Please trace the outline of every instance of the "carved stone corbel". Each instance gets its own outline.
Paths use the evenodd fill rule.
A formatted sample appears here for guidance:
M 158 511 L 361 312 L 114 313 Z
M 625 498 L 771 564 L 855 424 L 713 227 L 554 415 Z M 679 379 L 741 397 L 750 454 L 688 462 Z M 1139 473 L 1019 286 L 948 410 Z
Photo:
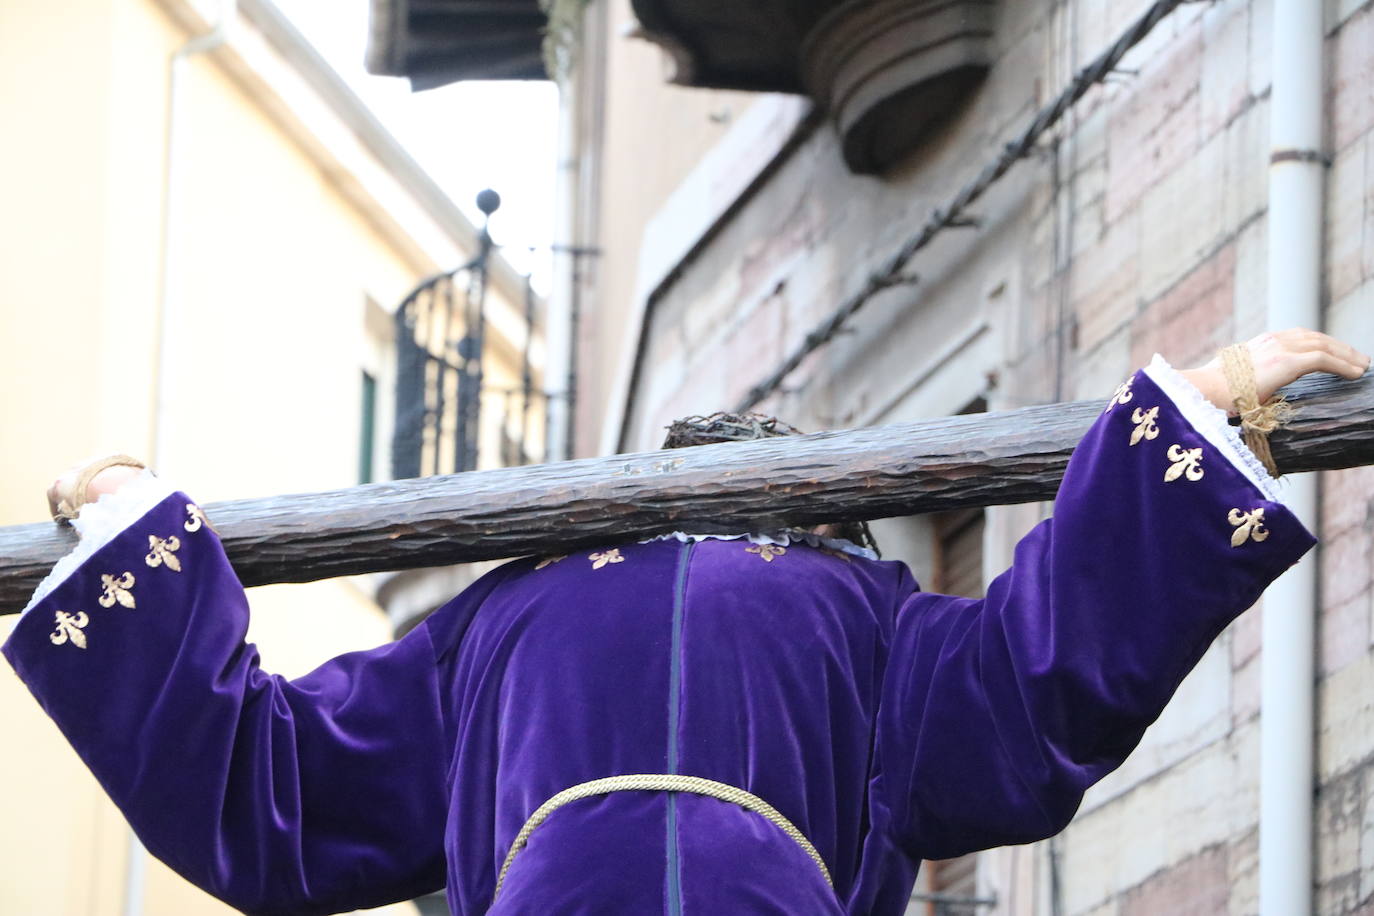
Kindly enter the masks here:
M 883 172 L 915 148 L 936 123 L 956 109 L 973 90 L 992 64 L 995 0 L 850 0 L 827 13 L 808 34 L 801 48 L 801 75 L 814 99 L 829 111 L 840 132 L 844 157 L 852 172 L 868 174 Z

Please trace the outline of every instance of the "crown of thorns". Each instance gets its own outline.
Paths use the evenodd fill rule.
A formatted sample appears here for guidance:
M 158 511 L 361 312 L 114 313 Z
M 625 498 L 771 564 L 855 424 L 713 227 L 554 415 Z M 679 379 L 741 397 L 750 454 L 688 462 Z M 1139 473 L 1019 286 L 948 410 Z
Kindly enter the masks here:
M 705 416 L 697 415 L 678 419 L 666 427 L 668 432 L 662 447 L 666 449 L 685 447 L 731 441 L 750 441 L 764 438 L 801 435 L 801 431 L 774 417 L 753 413 L 740 414 L 724 412 L 718 412 Z
M 696 415 L 679 419 L 670 424 L 662 448 L 671 449 L 733 441 L 751 441 L 766 438 L 802 435 L 800 430 L 774 417 L 753 413 L 718 412 L 706 416 Z M 837 536 L 880 553 L 867 522 L 848 522 L 834 526 Z

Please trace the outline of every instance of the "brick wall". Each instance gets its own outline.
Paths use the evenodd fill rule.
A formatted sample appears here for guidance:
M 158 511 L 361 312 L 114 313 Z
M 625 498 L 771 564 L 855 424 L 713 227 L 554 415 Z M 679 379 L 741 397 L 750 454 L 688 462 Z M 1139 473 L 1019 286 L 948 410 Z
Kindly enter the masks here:
M 1264 329 L 1271 0 L 1220 0 L 1182 6 L 1123 62 L 1122 72 L 1091 93 L 1066 120 L 1058 144 L 1018 168 L 977 206 L 980 229 L 952 232 L 912 263 L 920 283 L 886 292 L 856 318 L 846 335 L 812 357 L 764 407 L 807 429 L 958 410 L 971 394 L 986 394 L 994 409 L 1075 397 L 1100 397 L 1157 350 L 1180 366 L 1206 360 L 1219 346 Z M 646 327 L 644 371 L 629 414 L 630 448 L 652 445 L 669 418 L 729 406 L 911 233 L 1079 68 L 1147 6 L 1145 0 L 1004 3 L 998 28 L 999 62 L 963 111 L 910 159 L 881 180 L 848 175 L 828 126 L 807 137 L 660 292 Z M 1095 790 L 1059 843 L 1061 902 L 1065 914 L 1250 914 L 1258 911 L 1258 819 L 1260 609 L 1239 620 L 1211 650 L 1129 763 Z M 1374 913 L 1374 625 L 1374 468 L 1323 475 L 1320 571 L 1317 868 L 1319 913 Z M 1370 3 L 1328 0 L 1330 167 L 1328 184 L 1326 297 L 1330 330 L 1374 349 L 1374 12 Z M 1042 844 L 1011 864 L 1010 852 L 985 857 L 980 881 L 1002 901 L 998 914 L 1048 914 L 1049 860 Z M 1035 514 L 1019 512 L 989 526 L 989 555 L 1002 556 Z

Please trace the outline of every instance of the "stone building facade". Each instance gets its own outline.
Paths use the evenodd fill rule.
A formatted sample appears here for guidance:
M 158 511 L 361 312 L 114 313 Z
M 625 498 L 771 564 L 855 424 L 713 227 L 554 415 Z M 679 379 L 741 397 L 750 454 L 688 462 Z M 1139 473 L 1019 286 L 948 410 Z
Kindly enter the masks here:
M 902 152 L 872 174 L 855 173 L 845 125 L 805 96 L 683 87 L 711 66 L 708 32 L 674 44 L 642 15 L 669 2 L 599 0 L 588 5 L 582 61 L 575 77 L 575 242 L 598 250 L 576 273 L 581 305 L 577 432 L 579 454 L 654 448 L 669 419 L 734 406 L 1022 128 L 1030 118 L 1151 4 L 1143 0 L 1032 0 L 992 4 L 984 70 Z M 1164 20 L 974 207 L 977 226 L 948 230 L 909 264 L 910 280 L 883 291 L 758 406 L 806 429 L 838 428 L 1108 395 L 1122 378 L 1158 351 L 1180 368 L 1199 364 L 1221 346 L 1265 327 L 1272 0 L 1184 3 Z M 1211 649 L 1127 764 L 1090 792 L 1073 824 L 1053 842 L 984 853 L 951 903 L 940 886 L 920 885 L 911 912 L 1054 916 L 1258 912 L 1260 608 L 1242 617 Z M 1314 907 L 1322 914 L 1374 913 L 1374 590 L 1374 468 L 1322 474 Z M 1324 327 L 1367 350 L 1374 346 L 1374 4 L 1329 0 L 1327 9 Z M 896 519 L 876 526 L 888 555 L 908 560 L 926 582 L 952 581 L 951 550 L 978 540 L 984 581 L 1006 565 L 1015 540 L 1052 507 L 990 508 L 974 530 L 958 519 Z

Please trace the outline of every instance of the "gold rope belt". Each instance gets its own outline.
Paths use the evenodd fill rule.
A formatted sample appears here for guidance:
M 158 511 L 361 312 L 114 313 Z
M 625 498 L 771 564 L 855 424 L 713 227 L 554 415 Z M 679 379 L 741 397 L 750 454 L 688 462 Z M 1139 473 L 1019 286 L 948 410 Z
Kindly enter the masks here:
M 518 833 L 501 867 L 493 896 L 493 902 L 499 894 L 508 871 L 518 852 L 523 849 L 533 831 L 557 809 L 571 802 L 593 796 L 622 791 L 655 791 L 686 792 L 720 799 L 761 815 L 778 827 L 802 849 L 819 867 L 828 885 L 834 885 L 827 867 L 812 843 L 783 815 L 762 799 L 744 790 L 719 782 L 699 777 L 667 774 L 628 774 L 593 780 L 575 785 L 556 794 L 536 809 Z

